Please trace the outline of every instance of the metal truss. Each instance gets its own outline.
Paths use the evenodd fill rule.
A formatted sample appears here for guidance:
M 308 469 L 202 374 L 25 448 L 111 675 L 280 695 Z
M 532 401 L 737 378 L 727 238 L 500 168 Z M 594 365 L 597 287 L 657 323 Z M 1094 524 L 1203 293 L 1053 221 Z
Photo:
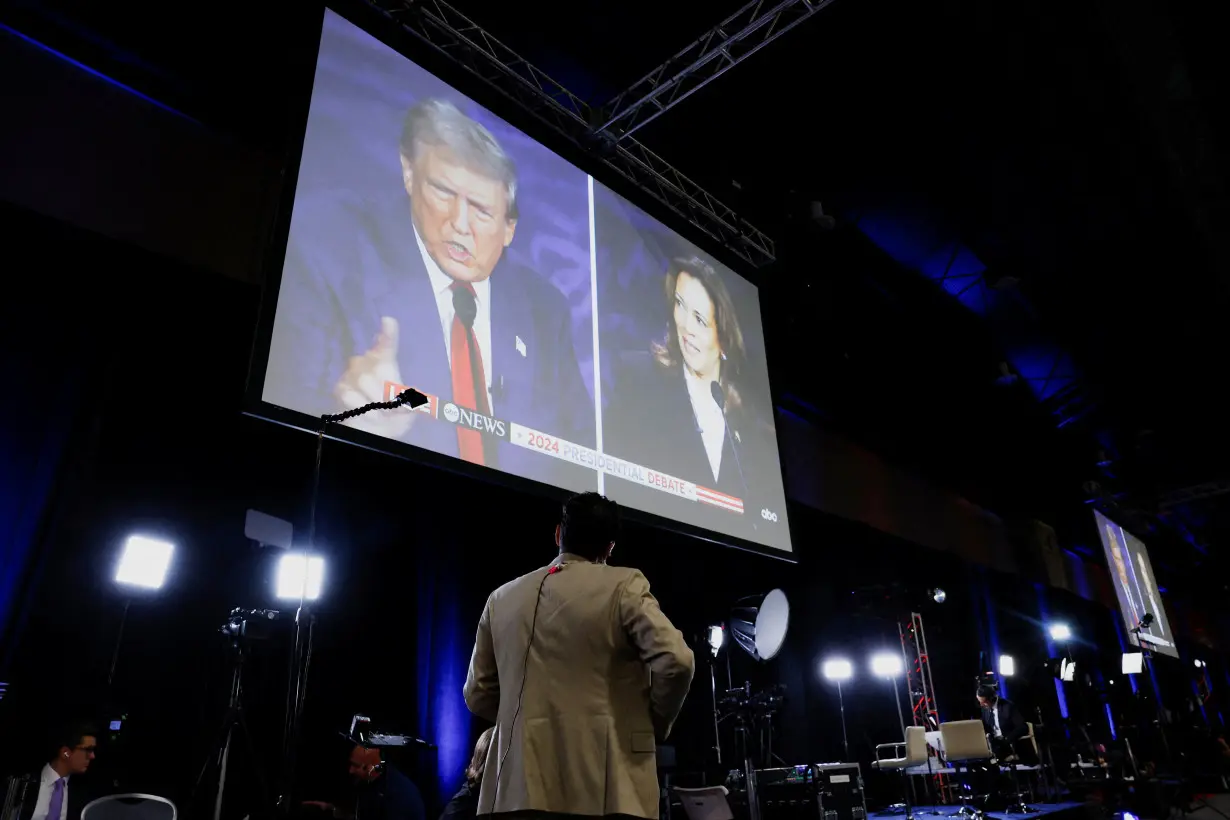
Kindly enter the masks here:
M 765 0 L 753 0 L 619 94 L 603 108 L 603 122 L 598 131 L 618 143 L 628 139 L 637 131 L 827 6 L 833 0 L 784 0 L 771 4 Z
M 940 722 L 922 616 L 918 613 L 911 613 L 908 622 L 903 619 L 898 622 L 899 631 L 906 668 L 906 679 L 913 725 L 923 727 L 927 732 L 939 730 Z M 944 802 L 948 802 L 947 781 L 943 773 L 938 770 L 932 777 L 932 792 Z
M 539 121 L 584 150 L 746 262 L 760 268 L 775 260 L 774 241 L 638 141 L 629 138 L 616 144 L 594 131 L 600 113 L 442 0 L 366 0 L 372 6 L 414 36 L 535 116 Z

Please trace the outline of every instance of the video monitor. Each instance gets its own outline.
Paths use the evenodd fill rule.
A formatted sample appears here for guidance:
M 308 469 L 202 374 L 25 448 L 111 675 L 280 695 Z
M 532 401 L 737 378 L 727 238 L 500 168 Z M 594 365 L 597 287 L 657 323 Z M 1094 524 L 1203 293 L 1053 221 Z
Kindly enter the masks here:
M 1095 509 L 1095 520 L 1106 555 L 1111 578 L 1129 641 L 1134 646 L 1142 646 L 1156 652 L 1178 658 L 1178 653 L 1145 544 Z
M 788 554 L 791 546 L 757 289 L 724 265 L 579 169 L 331 10 L 326 10 L 280 276 L 269 277 L 276 295 L 262 320 L 267 347 L 259 344 L 252 389 L 260 413 L 315 430 L 320 417 L 391 399 L 412 386 L 430 398 L 421 408 L 375 411 L 346 421 L 342 439 L 472 471 L 492 470 L 570 491 L 594 490 L 702 536 Z

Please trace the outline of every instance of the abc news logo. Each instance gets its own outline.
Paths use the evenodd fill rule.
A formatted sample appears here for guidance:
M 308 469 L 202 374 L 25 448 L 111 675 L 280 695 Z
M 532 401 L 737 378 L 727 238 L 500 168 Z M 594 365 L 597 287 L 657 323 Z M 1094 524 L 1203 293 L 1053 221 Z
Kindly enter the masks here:
M 765 508 L 761 512 L 762 519 L 769 521 L 774 523 L 778 521 L 778 514 Z
M 447 421 L 501 438 L 507 438 L 507 426 L 505 422 L 451 403 L 446 403 L 443 408 L 443 416 Z

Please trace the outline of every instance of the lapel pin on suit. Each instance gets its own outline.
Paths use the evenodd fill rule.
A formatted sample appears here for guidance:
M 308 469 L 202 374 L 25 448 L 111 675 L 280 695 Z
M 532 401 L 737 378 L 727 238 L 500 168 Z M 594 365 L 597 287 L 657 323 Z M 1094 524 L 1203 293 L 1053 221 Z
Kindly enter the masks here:
M 515 336 L 515 342 L 516 348 L 519 353 L 523 358 L 527 356 L 527 349 L 526 345 L 520 336 Z

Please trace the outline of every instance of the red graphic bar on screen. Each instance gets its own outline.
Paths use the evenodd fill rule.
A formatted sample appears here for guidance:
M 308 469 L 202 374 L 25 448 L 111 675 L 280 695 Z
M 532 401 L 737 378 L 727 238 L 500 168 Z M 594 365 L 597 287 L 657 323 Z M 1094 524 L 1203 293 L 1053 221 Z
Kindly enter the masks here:
M 742 514 L 744 510 L 743 501 L 739 498 L 721 493 L 714 490 L 697 485 L 695 489 L 696 499 L 701 502 Z
M 387 380 L 384 384 L 383 401 L 392 401 L 403 392 L 413 386 L 398 384 Z M 428 403 L 415 408 L 414 411 L 437 417 L 439 400 L 436 396 L 421 391 L 428 399 Z

